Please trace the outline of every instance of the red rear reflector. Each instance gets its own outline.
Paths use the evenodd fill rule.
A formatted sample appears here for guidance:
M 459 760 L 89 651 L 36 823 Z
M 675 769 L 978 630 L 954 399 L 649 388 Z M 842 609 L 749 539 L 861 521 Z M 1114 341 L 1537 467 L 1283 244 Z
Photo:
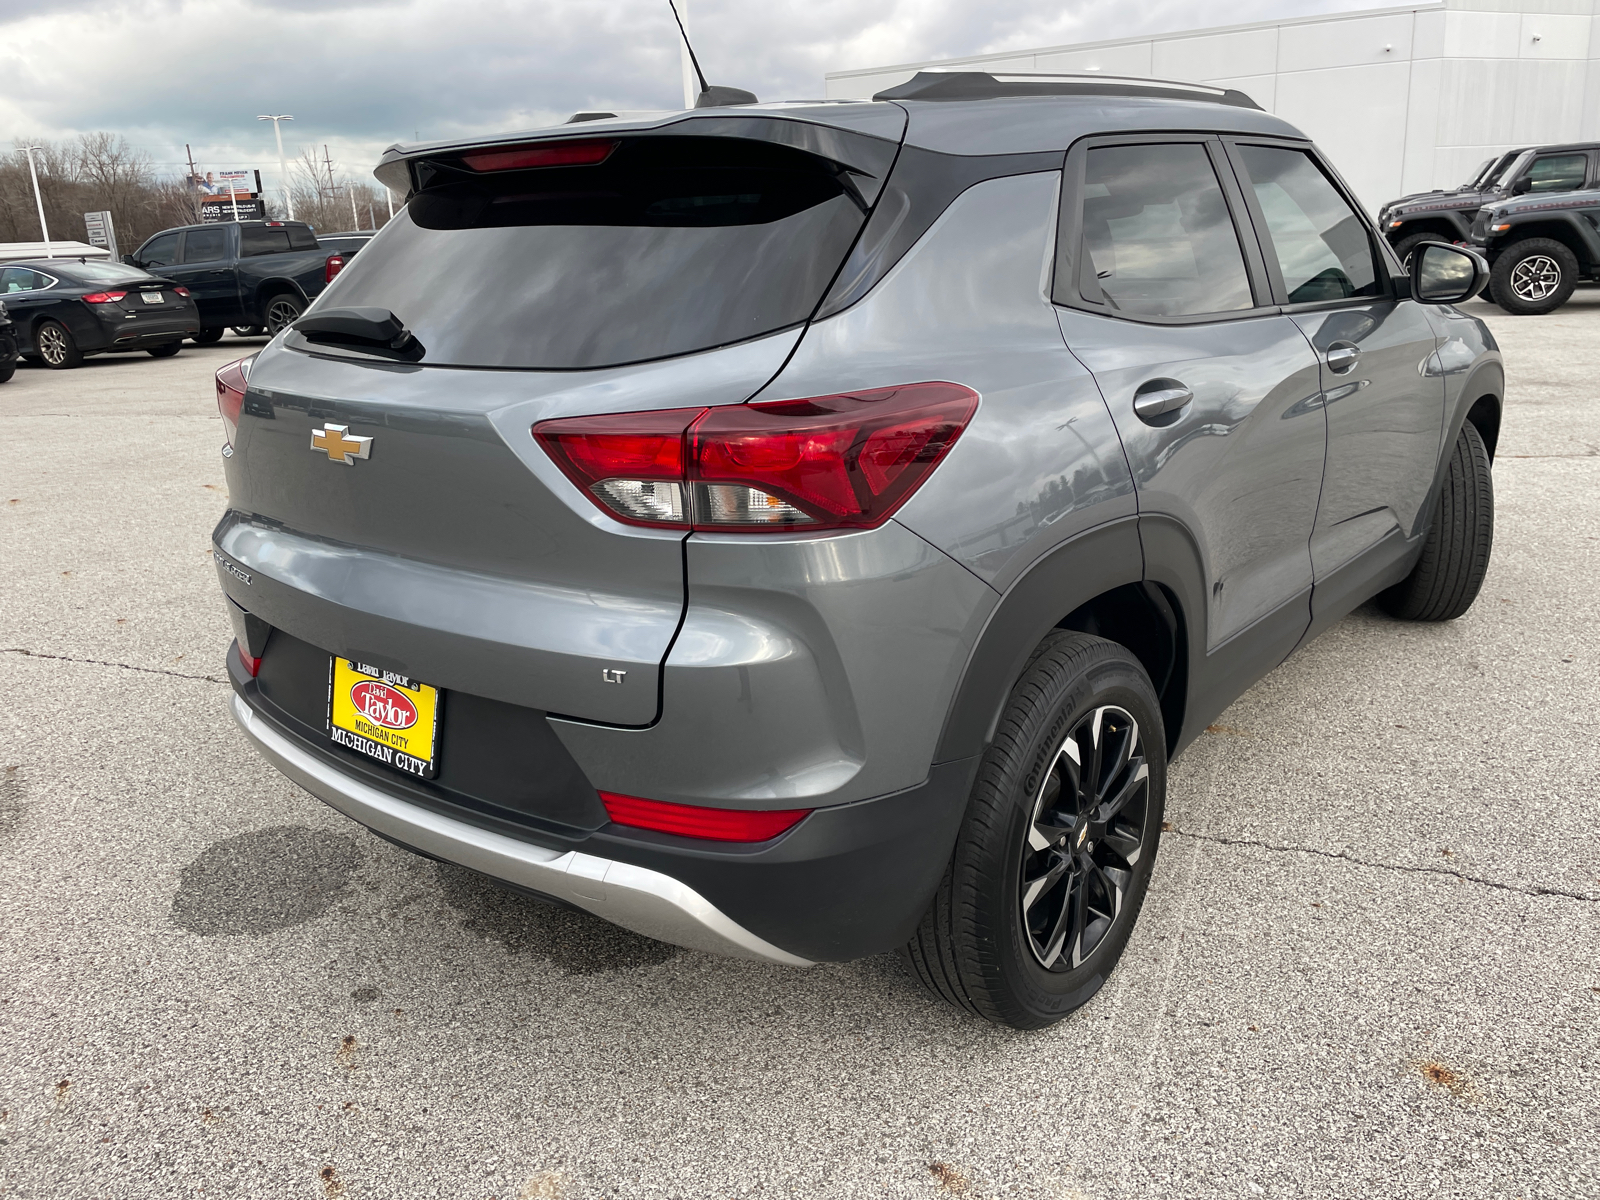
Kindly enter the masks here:
M 588 140 L 531 144 L 463 154 L 461 161 L 472 170 L 480 172 L 560 166 L 596 165 L 605 161 L 619 144 L 613 140 Z
M 237 435 L 237 428 L 247 385 L 242 365 L 243 359 L 218 369 L 215 377 L 218 407 L 224 424 L 226 443 L 231 446 Z
M 793 827 L 813 810 L 805 809 L 757 811 L 713 808 L 664 802 L 601 791 L 600 796 L 612 821 L 618 824 L 688 837 L 731 842 L 757 842 L 769 840 Z
M 331 282 L 340 272 L 347 263 L 341 253 L 328 256 L 325 262 L 325 283 Z
M 248 655 L 243 645 L 236 642 L 240 659 L 250 676 L 255 679 L 258 675 L 262 659 L 258 657 L 253 658 Z
M 116 302 L 123 299 L 127 292 L 102 292 L 89 294 L 82 297 L 84 302 L 92 304 L 103 304 Z
M 883 523 L 926 479 L 955 442 L 978 407 L 979 395 L 965 386 L 943 382 L 925 382 L 839 395 L 720 407 L 559 419 L 536 424 L 531 431 L 565 473 L 600 505 L 630 523 L 714 531 L 871 529 Z

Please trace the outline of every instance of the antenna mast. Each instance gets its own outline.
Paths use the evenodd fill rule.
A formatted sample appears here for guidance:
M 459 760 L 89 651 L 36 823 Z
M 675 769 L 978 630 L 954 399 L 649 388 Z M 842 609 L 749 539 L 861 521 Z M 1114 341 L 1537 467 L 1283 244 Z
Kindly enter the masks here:
M 684 75 L 685 108 L 695 107 L 696 96 L 693 92 L 693 84 L 689 76 L 689 70 L 691 66 L 701 94 L 710 88 L 701 69 L 689 38 L 683 17 L 678 8 L 676 0 L 668 0 L 681 35 L 681 47 L 686 56 Z

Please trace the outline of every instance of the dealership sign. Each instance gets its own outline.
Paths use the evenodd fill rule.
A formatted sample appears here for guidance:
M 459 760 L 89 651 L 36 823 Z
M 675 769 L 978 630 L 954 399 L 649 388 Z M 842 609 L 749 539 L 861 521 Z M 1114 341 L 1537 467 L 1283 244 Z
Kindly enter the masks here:
M 87 239 L 90 245 L 106 249 L 112 258 L 118 257 L 118 250 L 111 211 L 84 213 L 84 217 L 87 233 Z

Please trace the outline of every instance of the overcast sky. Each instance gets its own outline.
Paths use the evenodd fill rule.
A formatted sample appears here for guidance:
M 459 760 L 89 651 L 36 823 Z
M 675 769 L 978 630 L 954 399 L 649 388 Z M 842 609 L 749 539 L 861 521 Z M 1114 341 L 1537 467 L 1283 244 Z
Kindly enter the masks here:
M 260 167 L 270 188 L 277 162 L 270 124 L 254 120 L 259 113 L 291 113 L 297 118 L 283 127 L 290 157 L 302 146 L 330 146 L 338 174 L 367 176 L 381 149 L 395 141 L 522 129 L 559 122 L 579 109 L 650 109 L 682 106 L 679 56 L 667 0 L 253 0 L 143 0 L 137 5 L 88 0 L 56 0 L 45 6 L 0 1 L 0 147 L 30 137 L 59 138 L 97 129 L 120 133 L 149 154 L 163 173 L 177 174 L 188 142 L 201 169 Z M 688 0 L 690 28 L 702 65 L 712 81 L 746 88 L 766 99 L 821 98 L 827 71 L 1372 7 L 1372 0 L 881 0 Z

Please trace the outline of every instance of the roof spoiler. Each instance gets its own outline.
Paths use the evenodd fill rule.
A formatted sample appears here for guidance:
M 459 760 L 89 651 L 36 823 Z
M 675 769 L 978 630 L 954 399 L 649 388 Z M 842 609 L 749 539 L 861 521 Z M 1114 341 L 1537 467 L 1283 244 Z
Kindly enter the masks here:
M 1241 91 L 1175 81 L 1094 74 L 1066 74 L 992 73 L 977 71 L 920 71 L 908 81 L 873 95 L 872 100 L 960 101 L 1033 96 L 1122 96 L 1151 97 L 1215 103 L 1262 111 L 1255 101 Z

